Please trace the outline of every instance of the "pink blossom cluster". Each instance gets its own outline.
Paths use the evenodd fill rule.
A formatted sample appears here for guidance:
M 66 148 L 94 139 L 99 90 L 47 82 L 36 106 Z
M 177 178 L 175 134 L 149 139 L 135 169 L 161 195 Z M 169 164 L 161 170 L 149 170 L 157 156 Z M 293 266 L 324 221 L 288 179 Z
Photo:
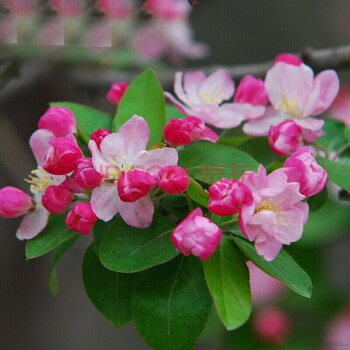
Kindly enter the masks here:
M 189 72 L 185 74 L 178 72 L 175 76 L 174 90 L 178 99 L 168 92 L 164 94 L 177 108 L 183 114 L 200 118 L 205 123 L 221 129 L 235 128 L 244 123 L 243 130 L 247 135 L 256 136 L 267 136 L 272 150 L 279 155 L 289 155 L 305 144 L 314 142 L 325 133 L 321 130 L 325 120 L 314 118 L 328 109 L 336 98 L 339 90 L 339 80 L 335 71 L 326 69 L 315 77 L 312 69 L 295 56 L 290 54 L 281 54 L 275 60 L 273 67 L 267 72 L 265 80 L 257 79 L 249 75 L 243 78 L 235 91 L 235 85 L 227 70 L 221 69 L 207 77 L 202 71 Z M 336 106 L 344 106 L 344 96 Z

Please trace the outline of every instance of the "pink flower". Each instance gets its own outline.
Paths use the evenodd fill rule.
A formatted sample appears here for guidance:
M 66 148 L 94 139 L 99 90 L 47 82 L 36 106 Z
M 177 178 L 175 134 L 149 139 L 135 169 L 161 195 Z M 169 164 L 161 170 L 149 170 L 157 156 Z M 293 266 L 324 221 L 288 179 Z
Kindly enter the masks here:
M 317 163 L 315 159 L 311 154 L 311 146 L 305 146 L 300 148 L 294 153 L 285 161 L 283 169 L 288 178 L 289 182 L 300 182 L 300 193 L 306 197 L 312 196 L 322 191 L 327 183 L 328 175 L 325 169 L 324 169 Z
M 90 190 L 100 185 L 102 178 L 101 174 L 95 170 L 92 163 L 92 159 L 90 158 L 81 158 L 78 163 L 75 171 L 74 172 L 74 180 L 77 184 L 83 188 L 90 189 Z
M 69 229 L 80 233 L 84 235 L 88 235 L 93 227 L 95 223 L 98 219 L 92 210 L 90 204 L 82 202 L 76 204 L 68 214 L 65 220 L 65 222 Z
M 270 343 L 276 345 L 281 345 L 285 342 L 288 337 L 290 333 L 291 327 L 291 323 L 290 318 L 286 312 L 277 308 L 267 307 L 259 311 L 254 317 L 253 322 L 253 328 L 256 334 L 263 342 Z
M 130 85 L 124 82 L 115 82 L 117 83 L 113 83 L 108 93 L 107 94 L 107 98 L 110 103 L 117 106 L 120 102 L 124 94 L 128 88 L 129 86 Z
M 266 107 L 261 105 L 256 106 L 250 103 L 241 102 L 237 103 L 222 103 L 225 101 L 231 99 L 234 93 L 234 83 L 229 74 L 226 70 L 221 69 L 207 77 L 202 71 L 197 71 L 186 73 L 183 77 L 183 73 L 179 72 L 175 74 L 175 84 L 174 89 L 177 96 L 184 103 L 178 102 L 169 92 L 164 95 L 177 107 L 179 111 L 187 115 L 195 116 L 200 118 L 205 122 L 219 128 L 223 129 L 236 127 L 243 121 L 257 118 L 263 115 Z M 243 90 L 243 86 L 240 92 L 242 100 Z
M 279 63 L 277 62 L 282 62 L 288 64 L 296 66 L 300 66 L 303 62 L 299 57 L 293 54 L 287 53 L 282 53 L 275 58 L 274 63 L 275 64 Z
M 243 129 L 245 133 L 255 136 L 262 136 L 267 135 L 271 125 L 276 125 L 286 120 L 293 120 L 302 130 L 304 140 L 308 142 L 313 142 L 318 138 L 323 135 L 322 128 L 325 121 L 311 118 L 322 113 L 331 105 L 337 94 L 339 89 L 339 80 L 335 71 L 331 70 L 326 70 L 322 72 L 315 77 L 311 68 L 305 64 L 295 65 L 282 62 L 277 62 L 267 73 L 265 81 L 266 90 L 273 107 L 268 109 L 262 117 L 245 124 Z
M 302 131 L 300 127 L 292 120 L 288 120 L 281 123 L 276 126 L 271 126 L 269 131 L 268 136 L 269 143 L 271 148 L 276 154 L 284 156 L 288 155 L 295 151 L 302 146 Z
M 350 88 L 346 86 L 341 86 L 339 93 L 331 106 L 328 116 L 329 118 L 337 120 L 343 122 L 346 126 L 350 126 Z
M 23 215 L 27 213 L 34 208 L 34 203 L 31 197 L 27 194 L 20 190 L 16 188 L 11 186 L 7 186 L 0 190 L 0 216 L 6 218 L 14 218 Z
M 350 306 L 348 306 L 334 317 L 331 321 L 326 330 L 325 343 L 324 350 L 335 350 L 350 349 Z
M 172 242 L 181 253 L 187 256 L 191 254 L 199 257 L 202 262 L 207 259 L 213 254 L 220 242 L 222 232 L 220 228 L 208 218 L 204 217 L 201 208 L 196 208 L 182 221 L 178 225 L 171 235 Z
M 73 113 L 70 109 L 62 107 L 50 107 L 40 119 L 38 125 L 38 129 L 45 129 L 50 131 L 57 137 L 65 137 L 70 134 L 76 134 L 77 131 L 75 118 Z
M 51 213 L 57 215 L 61 214 L 67 210 L 70 206 L 74 198 L 73 193 L 67 189 L 60 186 L 52 185 L 46 189 L 44 194 L 42 197 L 42 203 L 45 208 Z
M 274 301 L 285 291 L 286 287 L 283 283 L 267 274 L 250 261 L 248 261 L 247 265 L 249 269 L 250 281 L 251 292 L 252 298 L 253 303 L 259 304 L 265 302 Z
M 182 20 L 186 18 L 192 8 L 184 1 L 172 0 L 147 0 L 144 6 L 146 10 L 151 12 L 154 18 L 165 21 Z
M 242 206 L 239 219 L 239 224 L 242 231 L 247 238 L 251 241 L 255 240 L 255 246 L 259 255 L 261 255 L 268 261 L 273 260 L 277 255 L 284 244 L 289 244 L 300 239 L 302 234 L 303 228 L 308 216 L 308 204 L 300 201 L 306 197 L 299 193 L 299 182 L 289 182 L 288 176 L 284 172 L 279 169 L 267 175 L 264 167 L 261 164 L 257 173 L 245 172 L 240 180 L 253 191 L 253 201 Z
M 59 137 L 50 141 L 49 143 L 51 146 L 48 150 L 45 157 L 45 162 L 43 166 L 43 169 L 51 174 L 58 175 L 63 175 L 69 173 L 75 169 L 79 161 L 83 156 L 83 155 L 77 143 L 68 138 L 64 137 Z
M 185 170 L 179 166 L 173 165 L 163 167 L 158 174 L 159 180 L 158 185 L 164 192 L 172 194 L 178 194 L 183 192 L 187 189 L 189 185 L 189 181 L 188 176 Z
M 250 203 L 253 199 L 251 191 L 247 186 L 240 182 L 234 179 L 230 180 L 223 178 L 216 183 L 209 187 L 209 210 L 213 212 L 214 214 L 222 216 L 226 216 L 235 214 L 240 211 L 241 206 L 246 203 Z
M 115 18 L 115 20 L 119 20 L 131 17 L 132 13 L 133 5 L 133 1 L 131 0 L 99 0 L 98 5 L 100 8 L 104 9 L 109 17 Z
M 168 124 L 164 128 L 164 137 L 166 142 L 172 146 L 175 147 L 183 145 L 187 145 L 194 141 L 202 140 L 206 140 L 215 143 L 218 139 L 217 134 L 209 128 L 205 126 L 205 123 L 199 118 L 190 116 L 186 118 L 180 119 L 171 118 Z
M 100 129 L 100 128 L 91 134 L 91 140 L 95 141 L 99 148 L 102 141 L 106 136 L 110 134 L 110 130 L 108 129 Z
M 264 106 L 268 103 L 269 100 L 266 92 L 264 83 L 262 79 L 257 79 L 250 75 L 246 75 L 241 81 L 237 88 L 236 93 L 233 100 L 237 103 L 248 103 L 257 106 L 259 105 Z
M 133 202 L 124 202 L 119 198 L 117 184 L 123 172 L 128 172 L 134 170 L 139 170 L 144 171 L 152 175 L 156 175 L 163 166 L 176 164 L 178 159 L 176 150 L 168 147 L 145 151 L 149 138 L 149 130 L 146 122 L 142 117 L 134 116 L 119 128 L 119 132 L 108 135 L 102 140 L 99 148 L 94 140 L 90 140 L 89 144 L 89 148 L 92 155 L 92 161 L 95 168 L 102 176 L 104 180 L 101 184 L 93 190 L 91 201 L 92 209 L 99 218 L 105 221 L 111 220 L 118 211 L 127 224 L 136 227 L 147 227 L 151 224 L 153 215 L 154 207 L 149 194 Z
M 152 188 L 156 186 L 157 182 L 154 176 L 149 173 L 143 171 L 137 170 L 133 170 L 128 172 L 122 172 L 120 177 L 117 183 L 118 194 L 120 199 L 125 202 L 134 202 L 148 194 L 148 191 Z

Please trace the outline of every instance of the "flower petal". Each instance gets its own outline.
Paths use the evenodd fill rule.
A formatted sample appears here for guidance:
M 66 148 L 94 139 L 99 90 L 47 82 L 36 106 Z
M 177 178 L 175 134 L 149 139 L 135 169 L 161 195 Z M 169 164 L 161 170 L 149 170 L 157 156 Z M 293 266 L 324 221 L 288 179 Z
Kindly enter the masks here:
M 104 177 L 108 178 L 109 172 L 108 170 L 111 168 L 111 165 L 101 152 L 96 143 L 94 140 L 90 140 L 88 145 L 89 147 L 90 152 L 92 155 L 92 162 L 95 169 L 98 172 L 102 175 L 106 175 Z
M 109 162 L 126 155 L 125 146 L 125 141 L 123 137 L 120 133 L 112 133 L 103 138 L 103 139 L 100 145 L 101 152 L 108 162 Z
M 170 102 L 174 104 L 174 105 L 179 111 L 185 115 L 190 115 L 191 113 L 191 109 L 187 108 L 185 105 L 180 102 L 171 94 L 167 92 L 164 92 L 165 99 L 166 97 Z
M 50 131 L 46 129 L 37 129 L 31 136 L 29 142 L 29 144 L 32 150 L 38 164 L 38 166 L 42 166 L 44 163 L 45 156 L 48 150 L 51 146 L 49 143 L 52 140 L 56 138 L 56 136 Z
M 91 205 L 92 209 L 96 216 L 104 221 L 108 221 L 112 219 L 118 211 L 118 204 L 120 201 L 118 194 L 117 185 L 109 183 L 102 183 L 100 186 L 95 188 L 92 193 L 91 200 Z
M 262 241 L 256 240 L 255 242 L 255 246 L 257 250 L 258 254 L 264 257 L 266 261 L 271 261 L 277 256 L 281 249 L 283 245 L 282 243 L 277 240 L 273 237 L 267 237 L 266 240 Z
M 183 77 L 183 73 L 182 72 L 178 72 L 175 74 L 174 91 L 175 93 L 180 100 L 186 104 L 188 104 L 188 99 L 186 94 L 183 88 L 182 81 Z
M 205 81 L 206 77 L 203 71 L 194 71 L 193 72 L 189 72 L 184 75 L 184 83 L 183 81 L 184 89 L 185 91 L 187 96 L 191 102 L 191 104 L 195 104 L 200 103 L 199 99 L 198 94 L 201 84 Z

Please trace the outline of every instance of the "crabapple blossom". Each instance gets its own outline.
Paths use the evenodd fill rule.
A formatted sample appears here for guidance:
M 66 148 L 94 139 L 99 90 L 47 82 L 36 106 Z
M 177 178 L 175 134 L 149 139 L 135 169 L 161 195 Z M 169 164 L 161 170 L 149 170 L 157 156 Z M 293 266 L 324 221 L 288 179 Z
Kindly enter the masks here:
M 82 152 L 79 147 L 77 143 L 66 137 L 59 137 L 50 141 L 49 143 L 51 146 L 47 152 L 44 160 L 43 169 L 51 174 L 58 175 L 63 175 L 69 173 L 75 169 L 79 161 L 83 156 Z
M 117 184 L 123 172 L 138 170 L 144 171 L 152 175 L 156 175 L 163 166 L 177 164 L 178 156 L 175 149 L 166 147 L 147 151 L 145 149 L 149 139 L 149 129 L 146 121 L 141 117 L 135 115 L 121 126 L 118 133 L 112 133 L 106 136 L 102 141 L 99 148 L 94 140 L 90 140 L 89 144 L 89 148 L 92 155 L 92 160 L 95 170 L 101 174 L 104 180 L 101 184 L 93 190 L 91 200 L 92 209 L 99 218 L 105 221 L 111 220 L 115 214 L 119 212 L 124 221 L 131 226 L 138 227 L 147 227 L 151 224 L 154 210 L 153 202 L 148 194 L 133 202 L 124 202 L 119 197 Z
M 271 148 L 276 154 L 284 156 L 288 155 L 295 151 L 302 146 L 302 131 L 299 125 L 298 125 L 292 120 L 287 120 L 275 126 L 271 126 L 268 135 L 269 144 Z
M 182 1 L 174 0 L 147 0 L 144 5 L 144 8 L 152 13 L 153 17 L 159 20 L 166 21 L 180 20 L 184 20 L 189 13 L 191 9 L 186 2 Z
M 328 114 L 327 117 L 343 122 L 346 126 L 350 126 L 350 88 L 346 86 L 341 86 L 340 89 L 339 93 L 331 106 Z
M 120 102 L 126 90 L 127 90 L 129 86 L 130 85 L 124 82 L 115 82 L 117 83 L 113 83 L 108 93 L 107 94 L 107 98 L 110 103 L 117 106 Z
M 339 80 L 335 71 L 331 70 L 326 70 L 320 73 L 315 77 L 311 68 L 303 63 L 299 65 L 290 64 L 283 61 L 279 61 L 267 72 L 265 83 L 266 90 L 271 103 L 273 107 L 268 108 L 265 114 L 260 118 L 250 121 L 244 125 L 243 129 L 246 134 L 257 136 L 263 136 L 267 135 L 271 125 L 277 125 L 286 120 L 293 120 L 302 130 L 303 139 L 308 142 L 313 142 L 318 138 L 323 135 L 322 129 L 324 121 L 311 117 L 323 113 L 333 102 L 339 90 Z
M 237 103 L 248 103 L 257 106 L 259 105 L 264 106 L 268 103 L 269 100 L 266 91 L 264 83 L 262 79 L 257 79 L 250 75 L 248 75 L 243 78 L 238 86 L 233 100 Z
M 147 195 L 149 190 L 157 185 L 157 179 L 152 175 L 150 173 L 138 170 L 131 170 L 133 171 L 125 172 L 123 171 L 117 183 L 118 194 L 120 199 L 124 202 L 134 202 L 139 199 Z
M 270 261 L 274 259 L 282 248 L 283 244 L 289 244 L 300 239 L 308 216 L 308 204 L 300 201 L 306 197 L 299 192 L 300 182 L 289 182 L 288 177 L 283 171 L 276 170 L 267 175 L 266 170 L 261 164 L 257 173 L 249 172 L 245 172 L 241 178 L 241 182 L 250 188 L 253 194 L 253 201 L 242 206 L 239 219 L 239 226 L 246 237 L 251 241 L 255 240 L 255 246 L 259 255 L 263 256 L 265 260 Z M 299 170 L 291 168 L 296 174 Z
M 111 133 L 110 130 L 111 129 L 100 129 L 100 128 L 91 134 L 91 140 L 93 140 L 95 141 L 97 146 L 100 147 L 100 145 L 102 141 L 105 137 Z
M 253 199 L 251 191 L 247 186 L 240 182 L 234 179 L 229 180 L 224 178 L 222 178 L 213 185 L 209 187 L 209 210 L 213 212 L 214 214 L 222 216 L 226 216 L 235 214 L 240 211 L 241 206 L 252 201 Z
M 303 62 L 299 57 L 293 54 L 289 53 L 282 53 L 277 56 L 274 61 L 274 64 L 278 64 L 276 63 L 281 62 L 288 64 L 296 66 L 300 66 Z
M 182 102 L 180 102 L 169 93 L 164 94 L 177 108 L 181 112 L 187 115 L 195 116 L 200 118 L 205 122 L 219 128 L 223 129 L 237 127 L 243 121 L 257 118 L 263 115 L 266 106 L 242 102 L 228 103 L 222 103 L 233 97 L 235 88 L 234 83 L 229 74 L 226 70 L 221 69 L 207 77 L 202 71 L 187 72 L 184 76 L 182 72 L 175 73 L 175 82 L 174 89 L 177 96 Z M 240 90 L 239 99 L 244 100 L 243 86 Z M 245 98 L 249 98 L 247 93 Z
M 35 207 L 32 198 L 27 194 L 20 190 L 16 188 L 11 186 L 7 186 L 0 190 L 0 216 L 6 218 L 14 218 L 25 214 Z
M 80 233 L 84 235 L 88 235 L 91 231 L 91 230 L 98 218 L 93 212 L 89 203 L 81 202 L 82 203 L 77 203 L 67 215 L 65 222 L 69 229 Z
M 42 198 L 42 203 L 45 208 L 51 213 L 57 215 L 61 214 L 67 210 L 70 206 L 74 198 L 73 193 L 67 189 L 61 186 L 51 185 L 46 189 Z
M 96 171 L 92 163 L 92 159 L 90 158 L 81 158 L 78 163 L 76 168 L 74 172 L 74 180 L 77 184 L 83 188 L 88 189 L 92 189 L 100 185 L 101 181 L 102 181 L 102 177 L 100 173 Z
M 287 159 L 284 164 L 283 169 L 288 178 L 289 182 L 300 182 L 300 193 L 306 197 L 312 196 L 322 191 L 327 183 L 328 176 L 327 171 L 320 166 L 312 155 L 310 146 L 305 146 L 300 148 Z M 296 168 L 299 171 L 295 171 Z
M 174 165 L 170 165 L 162 168 L 158 173 L 159 180 L 158 183 L 158 187 L 162 189 L 164 192 L 172 194 L 178 194 L 183 192 L 187 189 L 189 185 L 189 181 L 188 176 L 185 170 L 178 166 Z
M 285 342 L 289 335 L 291 330 L 291 322 L 290 318 L 286 312 L 281 309 L 273 307 L 265 307 L 257 312 L 254 316 L 253 321 L 253 328 L 256 334 L 262 341 L 276 345 L 281 345 Z
M 202 262 L 207 259 L 213 254 L 220 242 L 222 232 L 220 228 L 208 218 L 204 217 L 201 209 L 196 207 L 184 220 L 180 222 L 171 235 L 172 242 L 181 253 L 187 256 L 191 254 L 199 257 Z
M 187 145 L 194 141 L 203 140 L 215 142 L 219 139 L 217 134 L 209 128 L 205 126 L 205 123 L 201 119 L 197 117 L 190 116 L 182 119 L 171 118 L 169 122 L 164 128 L 164 138 L 167 143 L 172 146 L 175 147 L 183 145 Z

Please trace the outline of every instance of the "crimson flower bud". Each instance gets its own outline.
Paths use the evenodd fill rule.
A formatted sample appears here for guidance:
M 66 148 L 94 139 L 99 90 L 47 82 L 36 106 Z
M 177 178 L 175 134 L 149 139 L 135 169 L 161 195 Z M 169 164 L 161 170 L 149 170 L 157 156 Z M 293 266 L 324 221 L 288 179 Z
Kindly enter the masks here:
M 95 170 L 92 163 L 92 159 L 90 158 L 82 158 L 78 163 L 76 169 L 74 173 L 74 181 L 80 186 L 87 189 L 93 189 L 98 186 L 100 185 L 102 178 L 101 174 Z
M 58 215 L 66 211 L 70 206 L 74 198 L 73 193 L 67 189 L 59 186 L 52 185 L 48 187 L 45 191 L 44 195 L 42 197 L 42 203 L 45 208 L 50 212 L 56 215 Z
M 20 190 L 16 188 L 11 186 L 7 186 L 0 190 L 0 216 L 6 218 L 14 218 L 25 214 L 29 211 L 34 207 L 34 203 L 31 197 L 27 194 Z
M 275 64 L 279 62 L 281 62 L 292 65 L 296 66 L 300 66 L 303 62 L 299 57 L 289 53 L 282 53 L 275 58 L 274 63 Z
M 102 141 L 106 136 L 110 134 L 110 130 L 108 129 L 99 129 L 97 130 L 91 134 L 91 140 L 94 140 L 95 142 L 99 149 Z
M 93 212 L 90 204 L 82 202 L 76 204 L 68 214 L 65 220 L 65 222 L 69 229 L 80 233 L 86 235 L 90 233 L 94 225 L 98 218 Z
M 298 125 L 292 120 L 288 120 L 281 123 L 276 126 L 271 126 L 269 130 L 268 138 L 269 142 L 271 148 L 276 154 L 284 156 L 291 154 L 302 146 L 302 131 L 299 125 Z
M 216 183 L 209 187 L 209 204 L 208 208 L 215 214 L 221 216 L 227 216 L 232 215 L 240 211 L 241 206 L 250 202 L 253 200 L 252 192 L 248 187 L 239 181 L 232 179 L 230 180 L 223 178 Z
M 158 173 L 159 180 L 158 183 L 158 187 L 162 189 L 164 192 L 172 194 L 178 194 L 184 192 L 188 188 L 189 184 L 189 180 L 186 171 L 182 168 L 178 166 L 174 165 L 170 165 L 162 168 Z
M 120 102 L 125 92 L 129 86 L 130 85 L 124 82 L 115 82 L 117 83 L 113 83 L 108 93 L 107 94 L 107 98 L 110 103 L 117 106 Z
M 175 147 L 183 145 L 187 145 L 194 141 L 202 140 L 206 140 L 214 143 L 219 139 L 216 133 L 206 126 L 204 122 L 199 117 L 190 116 L 189 117 L 181 119 L 172 118 L 168 124 L 164 128 L 164 137 L 166 142 L 171 146 Z
M 154 176 L 149 173 L 142 171 L 138 170 L 134 170 L 129 172 L 122 172 L 121 176 L 118 181 L 117 186 L 120 199 L 125 202 L 133 202 L 143 197 L 148 193 L 149 189 L 156 186 L 157 182 Z
M 39 129 L 46 129 L 50 131 L 57 137 L 65 137 L 70 134 L 76 134 L 77 131 L 75 118 L 73 113 L 70 109 L 62 107 L 51 107 L 46 111 L 44 115 L 40 118 L 38 126 Z
M 83 156 L 83 155 L 77 143 L 68 138 L 64 137 L 59 137 L 48 142 L 51 146 L 46 153 L 43 168 L 46 171 L 51 174 L 58 175 L 63 175 L 69 173 L 75 169 L 79 161 Z
M 235 93 L 234 101 L 238 103 L 249 103 L 255 105 L 261 105 L 265 106 L 269 100 L 266 91 L 264 83 L 262 79 L 257 79 L 250 75 L 246 75 L 241 81 L 237 88 L 236 95 Z

